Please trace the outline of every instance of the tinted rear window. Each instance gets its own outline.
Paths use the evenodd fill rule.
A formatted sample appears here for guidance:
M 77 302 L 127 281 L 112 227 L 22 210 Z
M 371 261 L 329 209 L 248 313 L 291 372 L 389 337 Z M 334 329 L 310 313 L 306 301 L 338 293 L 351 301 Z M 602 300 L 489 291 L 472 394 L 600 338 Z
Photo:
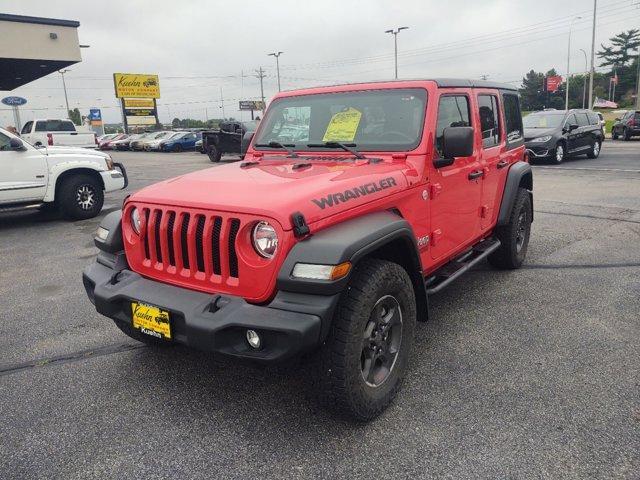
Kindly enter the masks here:
M 522 118 L 520 110 L 518 95 L 510 94 L 503 94 L 503 102 L 505 118 L 507 139 L 508 143 L 516 141 L 523 137 L 523 131 Z
M 578 126 L 582 127 L 585 126 L 589 125 L 589 121 L 586 114 L 584 113 L 576 113 L 575 115 L 577 122 Z
M 48 120 L 44 121 L 37 121 L 35 131 L 38 132 L 45 132 L 49 131 L 58 132 L 73 132 L 76 130 L 74 125 L 71 121 L 59 120 Z
M 599 119 L 598 115 L 592 112 L 588 112 L 587 115 L 589 119 L 590 124 L 593 125 L 598 125 L 599 123 Z

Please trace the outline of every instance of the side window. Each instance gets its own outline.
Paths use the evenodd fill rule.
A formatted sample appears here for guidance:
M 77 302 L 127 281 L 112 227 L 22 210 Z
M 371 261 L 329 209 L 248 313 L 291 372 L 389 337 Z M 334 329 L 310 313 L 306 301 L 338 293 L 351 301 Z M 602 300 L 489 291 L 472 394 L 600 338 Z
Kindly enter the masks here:
M 589 124 L 592 125 L 598 125 L 599 123 L 599 119 L 598 115 L 592 112 L 588 112 L 587 115 L 589 120 Z
M 38 132 L 46 132 L 47 130 L 47 122 L 45 121 L 37 121 L 36 124 L 35 131 Z
M 576 113 L 575 115 L 579 127 L 583 127 L 589 125 L 589 122 L 587 117 L 585 113 Z
M 0 151 L 3 151 L 10 150 L 10 137 L 0 132 Z
M 507 143 L 515 142 L 523 138 L 523 134 L 522 117 L 519 104 L 519 100 L 516 94 L 503 94 L 503 101 L 505 117 L 506 137 Z
M 577 120 L 574 114 L 572 114 L 568 116 L 565 122 L 565 126 L 573 125 L 573 124 L 577 125 Z
M 500 144 L 500 132 L 499 113 L 497 97 L 493 95 L 479 95 L 478 98 L 479 112 L 481 125 L 480 126 L 482 134 L 483 143 L 483 147 L 487 148 Z
M 636 123 L 640 122 L 640 112 L 635 112 L 634 121 Z
M 450 127 L 471 126 L 470 119 L 470 110 L 468 97 L 463 95 L 447 95 L 440 97 L 439 101 L 437 122 L 436 129 L 436 148 L 439 154 L 442 155 L 443 137 L 443 132 L 445 128 Z
M 30 133 L 33 123 L 32 121 L 28 121 L 23 127 L 21 131 L 21 134 L 26 134 Z

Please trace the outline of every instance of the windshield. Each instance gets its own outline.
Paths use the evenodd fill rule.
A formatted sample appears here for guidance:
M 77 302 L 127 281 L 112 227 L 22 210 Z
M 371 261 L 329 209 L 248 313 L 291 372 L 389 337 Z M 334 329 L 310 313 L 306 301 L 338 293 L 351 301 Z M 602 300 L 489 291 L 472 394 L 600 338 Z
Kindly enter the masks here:
M 279 99 L 272 103 L 262 124 L 254 144 L 264 145 L 273 142 L 294 145 L 295 150 L 311 150 L 307 145 L 329 142 L 340 142 L 355 143 L 359 151 L 405 151 L 413 149 L 420 143 L 423 127 L 427 94 L 424 89 L 414 89 L 389 89 L 296 96 Z M 269 147 L 258 147 L 259 151 Z
M 556 128 L 562 125 L 565 115 L 564 113 L 534 113 L 536 114 L 531 114 L 523 118 L 523 122 L 524 128 Z

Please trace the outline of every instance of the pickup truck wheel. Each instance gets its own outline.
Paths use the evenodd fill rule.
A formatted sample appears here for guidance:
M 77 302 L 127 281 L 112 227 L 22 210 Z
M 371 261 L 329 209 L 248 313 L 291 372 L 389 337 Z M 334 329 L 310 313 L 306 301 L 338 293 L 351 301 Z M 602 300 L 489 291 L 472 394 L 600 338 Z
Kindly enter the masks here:
M 168 347 L 174 345 L 170 341 L 158 339 L 149 335 L 146 335 L 131 327 L 131 325 L 118 321 L 114 321 L 115 325 L 125 334 L 131 338 L 135 340 L 150 346 L 157 347 Z
M 416 319 L 416 301 L 411 281 L 406 271 L 396 263 L 375 259 L 365 259 L 356 266 L 348 285 L 337 307 L 328 337 L 319 354 L 319 397 L 322 404 L 343 415 L 361 421 L 367 421 L 379 415 L 393 400 L 400 388 L 407 369 Z
M 221 153 L 218 149 L 217 147 L 212 145 L 208 147 L 208 151 L 207 153 L 211 162 L 220 162 L 221 158 Z
M 496 235 L 502 245 L 488 257 L 488 262 L 496 268 L 505 269 L 515 269 L 520 267 L 525 260 L 530 235 L 532 218 L 532 211 L 531 198 L 528 191 L 521 187 L 518 192 L 508 224 L 497 228 Z
M 601 147 L 601 141 L 599 140 L 595 140 L 592 146 L 592 147 L 587 154 L 587 158 L 594 159 L 598 157 L 600 153 Z
M 102 208 L 104 200 L 104 194 L 102 186 L 98 180 L 92 176 L 84 174 L 78 174 L 64 179 L 58 191 L 58 197 L 56 202 L 65 218 L 75 220 L 92 218 L 98 215 Z

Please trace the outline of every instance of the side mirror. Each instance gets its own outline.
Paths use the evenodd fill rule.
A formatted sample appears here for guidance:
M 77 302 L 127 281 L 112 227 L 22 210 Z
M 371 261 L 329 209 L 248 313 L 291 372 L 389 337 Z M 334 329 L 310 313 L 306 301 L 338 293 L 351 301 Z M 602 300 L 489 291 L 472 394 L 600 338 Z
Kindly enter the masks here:
M 22 140 L 18 139 L 19 138 L 11 137 L 10 140 L 9 145 L 11 150 L 18 151 L 22 151 L 26 149 Z
M 577 129 L 578 127 L 578 125 L 576 124 L 569 124 L 566 131 L 571 132 Z
M 442 150 L 443 158 L 434 160 L 434 167 L 440 168 L 454 164 L 454 159 L 460 157 L 468 157 L 473 154 L 474 140 L 474 129 L 471 127 L 446 127 L 443 132 L 443 141 Z

